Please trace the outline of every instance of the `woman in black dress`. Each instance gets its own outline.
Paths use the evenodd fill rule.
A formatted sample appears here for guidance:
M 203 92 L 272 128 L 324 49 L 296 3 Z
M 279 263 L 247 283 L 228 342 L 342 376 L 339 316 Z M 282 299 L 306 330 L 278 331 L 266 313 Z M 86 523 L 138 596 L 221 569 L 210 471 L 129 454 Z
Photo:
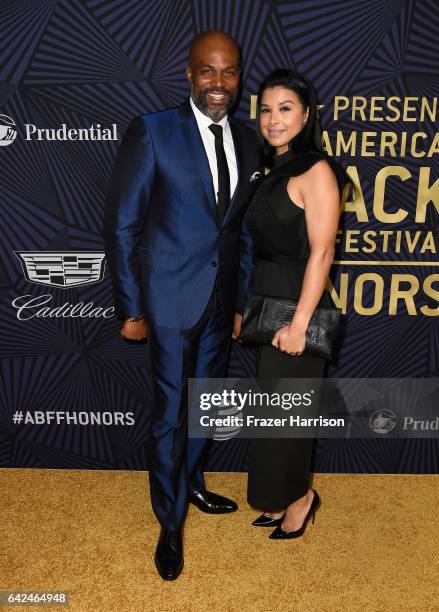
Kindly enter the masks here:
M 319 304 L 328 304 L 329 297 L 324 291 L 333 257 L 340 212 L 340 196 L 345 174 L 338 169 L 322 150 L 315 95 L 311 86 L 303 77 L 288 70 L 276 70 L 263 81 L 258 96 L 258 130 L 266 155 L 266 163 L 271 172 L 261 179 L 245 218 L 245 224 L 253 239 L 254 271 L 250 290 L 255 293 L 299 300 L 292 323 L 277 331 L 270 346 L 260 346 L 257 373 L 259 378 L 323 378 L 325 361 L 305 352 L 305 333 L 312 314 Z M 255 526 L 276 526 L 270 537 L 276 539 L 294 538 L 302 535 L 309 519 L 314 516 L 320 502 L 317 492 L 310 488 L 310 468 L 312 439 L 277 439 L 259 438 L 250 440 L 248 499 L 250 505 L 264 510 L 264 514 L 254 521 Z M 234 335 L 239 336 L 241 319 L 237 314 Z

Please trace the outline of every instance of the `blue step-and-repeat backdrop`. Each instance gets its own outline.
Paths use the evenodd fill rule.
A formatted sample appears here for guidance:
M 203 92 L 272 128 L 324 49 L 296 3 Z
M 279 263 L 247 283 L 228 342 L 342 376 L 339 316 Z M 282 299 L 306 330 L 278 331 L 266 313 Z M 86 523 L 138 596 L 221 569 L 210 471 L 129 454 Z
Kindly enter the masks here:
M 102 231 L 105 196 L 117 147 L 130 120 L 137 115 L 178 105 L 188 94 L 185 72 L 188 44 L 196 33 L 212 27 L 228 31 L 242 46 L 244 89 L 236 117 L 254 126 L 254 95 L 263 77 L 274 68 L 291 67 L 307 75 L 317 88 L 324 142 L 327 152 L 343 162 L 356 185 L 355 198 L 344 205 L 331 281 L 332 300 L 344 311 L 345 338 L 328 374 L 339 377 L 435 377 L 439 375 L 439 262 L 437 257 L 439 206 L 438 153 L 439 7 L 435 0 L 302 0 L 298 1 L 228 0 L 1 0 L 0 15 L 0 467 L 146 469 L 146 443 L 151 396 L 148 346 L 127 344 L 119 335 L 120 325 L 113 315 L 111 288 L 103 250 Z M 433 439 L 317 440 L 313 465 L 317 472 L 438 473 L 439 443 Z M 206 469 L 224 471 L 246 469 L 246 440 L 232 440 L 213 443 Z M 254 350 L 234 345 L 228 375 L 253 376 L 255 364 Z

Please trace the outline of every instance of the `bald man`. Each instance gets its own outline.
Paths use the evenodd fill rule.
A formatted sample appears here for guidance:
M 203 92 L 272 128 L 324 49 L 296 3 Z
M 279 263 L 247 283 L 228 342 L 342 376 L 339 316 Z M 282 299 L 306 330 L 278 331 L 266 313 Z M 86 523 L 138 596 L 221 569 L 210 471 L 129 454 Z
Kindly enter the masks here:
M 235 313 L 249 284 L 251 267 L 248 237 L 241 229 L 242 218 L 254 190 L 254 183 L 249 180 L 262 164 L 252 129 L 227 116 L 236 102 L 240 78 L 240 54 L 236 42 L 223 31 L 211 30 L 198 35 L 191 43 L 186 74 L 190 87 L 190 96 L 180 107 L 142 116 L 132 122 L 119 149 L 110 187 L 105 222 L 104 237 L 113 286 L 116 313 L 123 322 L 121 332 L 124 339 L 138 341 L 148 337 L 152 370 L 153 398 L 148 454 L 152 506 L 162 528 L 155 556 L 157 570 L 166 581 L 177 578 L 183 567 L 182 529 L 188 502 L 211 514 L 233 512 L 238 508 L 235 502 L 206 490 L 202 466 L 209 446 L 204 439 L 187 438 L 187 378 L 220 378 L 225 376 Z

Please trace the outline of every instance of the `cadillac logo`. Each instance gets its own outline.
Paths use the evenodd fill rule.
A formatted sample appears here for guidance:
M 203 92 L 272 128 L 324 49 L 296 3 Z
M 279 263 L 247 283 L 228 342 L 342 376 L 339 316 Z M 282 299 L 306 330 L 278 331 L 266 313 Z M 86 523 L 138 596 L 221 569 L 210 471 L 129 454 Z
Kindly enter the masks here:
M 34 283 L 67 289 L 78 286 L 86 285 L 102 281 L 105 269 L 105 253 L 101 252 L 32 252 L 28 251 L 22 252 L 15 251 L 16 256 L 20 259 L 26 280 Z

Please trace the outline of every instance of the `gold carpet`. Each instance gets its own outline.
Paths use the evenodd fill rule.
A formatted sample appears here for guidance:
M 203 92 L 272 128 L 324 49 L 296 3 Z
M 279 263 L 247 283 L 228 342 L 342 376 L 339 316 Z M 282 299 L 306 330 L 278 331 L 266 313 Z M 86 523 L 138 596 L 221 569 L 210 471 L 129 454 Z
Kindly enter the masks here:
M 1 534 L 0 557 L 0 591 L 69 591 L 70 608 L 15 606 L 8 610 L 72 610 L 96 612 L 143 611 L 294 611 L 301 612 L 410 611 L 439 611 L 439 552 L 438 519 L 439 497 L 438 476 L 316 475 L 314 485 L 323 500 L 314 525 L 309 525 L 304 537 L 290 541 L 268 540 L 270 530 L 251 527 L 250 522 L 258 514 L 246 505 L 246 474 L 208 474 L 209 489 L 234 498 L 241 505 L 237 514 L 217 516 L 206 515 L 191 506 L 185 528 L 185 567 L 177 582 L 164 582 L 156 573 L 153 557 L 159 530 L 150 506 L 147 474 L 140 472 L 4 469 L 0 473 L 0 508 Z

